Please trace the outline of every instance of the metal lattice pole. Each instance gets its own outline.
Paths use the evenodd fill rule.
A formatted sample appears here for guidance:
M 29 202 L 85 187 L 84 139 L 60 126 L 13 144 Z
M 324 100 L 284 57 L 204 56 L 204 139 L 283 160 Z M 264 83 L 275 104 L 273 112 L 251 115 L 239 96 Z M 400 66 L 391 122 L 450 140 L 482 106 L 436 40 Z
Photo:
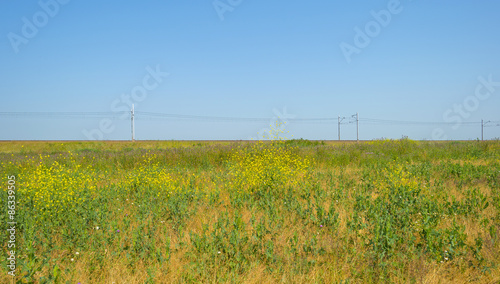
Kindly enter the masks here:
M 134 112 L 134 104 L 132 104 L 131 115 L 131 127 L 132 141 L 135 141 L 135 132 L 134 117 L 135 113 Z

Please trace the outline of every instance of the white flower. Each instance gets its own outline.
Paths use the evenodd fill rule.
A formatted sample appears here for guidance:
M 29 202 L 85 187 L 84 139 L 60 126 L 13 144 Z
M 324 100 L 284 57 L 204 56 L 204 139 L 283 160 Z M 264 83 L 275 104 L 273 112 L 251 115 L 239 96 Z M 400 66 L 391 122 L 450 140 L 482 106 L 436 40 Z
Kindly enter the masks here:
M 218 255 L 219 254 L 222 252 L 218 251 Z
M 74 253 L 77 255 L 79 255 L 79 252 Z
M 73 257 L 72 259 L 71 257 L 71 261 L 74 261 Z
M 94 228 L 97 230 L 99 230 L 99 227 L 97 226 Z

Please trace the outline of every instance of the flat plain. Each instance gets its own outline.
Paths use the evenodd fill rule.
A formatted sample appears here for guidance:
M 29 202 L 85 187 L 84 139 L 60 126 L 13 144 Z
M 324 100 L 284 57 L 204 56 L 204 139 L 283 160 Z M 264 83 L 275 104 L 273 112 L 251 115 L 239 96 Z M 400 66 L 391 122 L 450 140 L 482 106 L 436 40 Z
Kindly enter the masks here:
M 499 283 L 500 276 L 500 141 L 416 141 L 402 139 L 352 142 L 293 140 L 260 142 L 256 141 L 4 141 L 0 142 L 0 168 L 2 211 L 0 241 L 3 251 L 0 282 L 39 283 L 395 283 Z M 15 177 L 15 220 L 17 224 L 15 235 L 16 276 L 12 280 L 7 265 L 9 239 L 7 206 L 9 179 Z

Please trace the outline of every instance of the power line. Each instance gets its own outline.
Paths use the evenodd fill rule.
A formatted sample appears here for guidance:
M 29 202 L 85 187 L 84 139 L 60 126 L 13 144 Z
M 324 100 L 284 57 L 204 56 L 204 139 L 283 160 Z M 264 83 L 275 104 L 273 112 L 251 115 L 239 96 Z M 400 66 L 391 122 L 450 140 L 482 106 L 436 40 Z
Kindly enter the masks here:
M 89 119 L 102 118 L 119 119 L 130 118 L 130 111 L 126 112 L 0 112 L 1 117 L 59 118 L 72 118 Z M 180 114 L 134 111 L 134 119 L 146 119 L 150 120 L 159 119 L 190 120 L 224 122 L 269 122 L 270 118 L 254 117 L 208 116 Z M 456 125 L 457 123 L 430 121 L 417 121 L 395 120 L 368 118 L 359 118 L 356 120 L 355 114 L 352 120 L 344 122 L 340 121 L 341 125 L 356 123 L 369 124 L 398 125 Z M 278 119 L 284 120 L 295 123 L 316 123 L 325 124 L 338 123 L 339 117 L 333 117 L 297 118 L 287 118 L 285 119 L 278 117 Z M 496 127 L 500 125 L 500 120 L 498 121 L 489 121 L 484 123 L 484 127 Z M 482 123 L 480 122 L 461 122 L 460 125 L 478 125 Z
M 216 122 L 221 123 L 221 122 L 232 123 L 236 122 L 255 123 L 272 123 L 276 122 L 299 124 L 330 125 L 334 123 L 338 123 L 338 139 L 341 139 L 340 135 L 341 125 L 352 124 L 356 123 L 356 138 L 359 142 L 359 124 L 374 125 L 381 125 L 393 126 L 397 125 L 420 126 L 453 126 L 457 125 L 466 126 L 480 126 L 481 130 L 481 139 L 483 139 L 484 127 L 500 127 L 500 120 L 491 121 L 493 120 L 486 121 L 482 120 L 478 122 L 466 122 L 454 123 L 438 121 L 415 121 L 369 118 L 360 118 L 358 113 L 348 117 L 322 117 L 296 118 L 275 116 L 271 118 L 253 117 L 217 116 L 201 115 L 179 114 L 135 111 L 132 105 L 131 111 L 121 112 L 71 112 L 67 111 L 63 112 L 31 112 L 27 111 L 19 112 L 0 112 L 0 117 L 23 118 L 34 119 L 32 118 L 55 119 L 103 119 L 120 120 L 131 119 L 131 127 L 132 141 L 135 140 L 135 120 L 156 120 L 181 121 Z M 92 131 L 102 131 L 93 129 Z M 101 120 L 100 125 L 104 122 Z
M 483 127 L 499 127 L 500 125 L 500 121 L 487 121 L 486 123 L 485 121 Z
M 131 115 L 130 112 L 52 112 L 0 112 L 0 116 L 13 117 L 29 117 L 52 118 L 117 118 Z M 269 118 L 243 117 L 232 117 L 210 116 L 190 115 L 180 114 L 160 113 L 150 112 L 134 111 L 135 118 L 153 118 L 176 119 L 193 120 L 216 121 L 235 121 L 260 122 L 269 121 Z M 335 120 L 337 118 L 288 118 L 285 120 L 296 122 L 326 122 Z
M 409 121 L 391 120 L 379 119 L 361 118 L 360 121 L 368 123 L 377 124 L 390 124 L 411 125 L 456 125 L 457 123 L 440 122 L 420 121 Z M 481 124 L 481 122 L 462 122 L 459 124 L 469 124 L 474 125 Z
M 143 112 L 137 111 L 136 114 L 150 117 L 171 118 L 187 119 L 198 120 L 225 121 L 239 121 L 258 122 L 269 121 L 269 118 L 244 117 L 231 117 L 209 116 L 192 115 L 172 114 L 163 113 Z M 336 118 L 287 118 L 286 120 L 293 122 L 312 122 L 331 121 L 336 120 Z
M 123 114 L 128 114 L 128 112 L 123 112 L 119 113 L 113 112 L 0 112 L 0 116 L 23 117 L 21 116 L 32 117 L 47 117 L 52 118 L 50 117 L 70 118 L 74 117 L 75 118 L 103 118 L 116 117 L 123 116 Z
M 246 117 L 248 118 L 240 117 L 229 117 L 209 116 L 191 115 L 175 114 L 161 113 L 147 112 L 137 111 L 136 114 L 139 115 L 147 117 L 168 118 L 185 119 L 196 120 L 200 120 L 223 121 L 269 121 L 269 119 L 267 118 L 254 118 Z

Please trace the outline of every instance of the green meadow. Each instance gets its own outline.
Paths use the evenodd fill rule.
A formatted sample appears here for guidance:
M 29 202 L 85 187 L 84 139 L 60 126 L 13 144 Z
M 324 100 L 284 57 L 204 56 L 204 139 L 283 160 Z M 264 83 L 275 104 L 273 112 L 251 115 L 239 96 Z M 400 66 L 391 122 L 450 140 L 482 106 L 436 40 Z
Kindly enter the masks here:
M 500 141 L 470 141 L 436 142 L 403 139 L 349 142 L 293 140 L 260 142 L 238 141 L 102 141 L 98 142 L 38 141 L 0 141 L 0 193 L 2 204 L 0 243 L 3 247 L 0 283 L 374 283 L 500 283 Z M 12 249 L 15 253 L 15 277 L 9 275 L 8 258 Z M 15 196 L 15 209 L 8 208 L 9 196 Z M 15 232 L 7 224 L 16 221 Z M 9 184 L 16 188 L 9 193 Z

